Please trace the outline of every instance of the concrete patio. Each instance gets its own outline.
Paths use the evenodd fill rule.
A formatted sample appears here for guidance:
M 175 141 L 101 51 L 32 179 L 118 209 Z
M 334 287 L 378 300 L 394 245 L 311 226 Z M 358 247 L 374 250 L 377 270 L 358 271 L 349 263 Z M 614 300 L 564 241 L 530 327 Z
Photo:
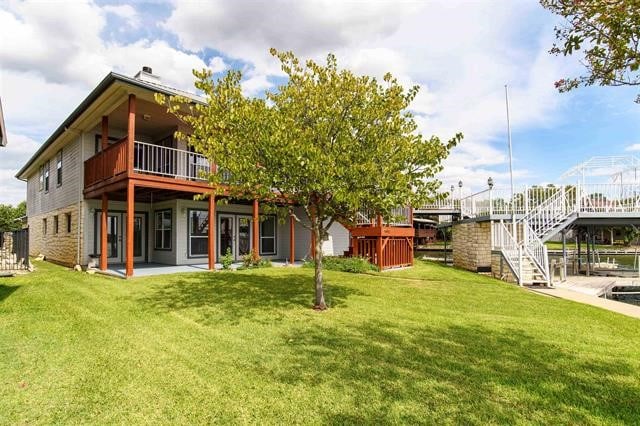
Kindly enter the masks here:
M 139 277 L 171 274 L 180 273 L 209 272 L 207 263 L 189 265 L 170 265 L 155 263 L 142 263 L 134 265 L 134 277 Z M 106 271 L 95 270 L 98 273 L 114 276 L 121 278 L 125 278 L 125 264 L 116 264 L 114 265 L 109 265 Z M 297 261 L 293 264 L 283 260 L 271 260 L 273 267 L 302 267 L 303 261 Z M 231 265 L 231 269 L 235 270 L 242 266 L 242 262 L 236 262 Z M 223 268 L 221 263 L 215 263 L 215 270 L 222 270 Z

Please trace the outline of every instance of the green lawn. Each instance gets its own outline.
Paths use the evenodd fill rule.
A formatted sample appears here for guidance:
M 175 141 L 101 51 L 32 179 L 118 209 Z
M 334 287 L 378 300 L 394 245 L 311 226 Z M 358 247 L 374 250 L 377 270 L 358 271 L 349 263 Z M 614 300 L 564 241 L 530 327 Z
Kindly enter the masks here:
M 123 280 L 74 272 L 38 261 L 35 274 L 0 280 L 0 424 L 69 423 L 188 423 L 221 422 L 248 423 L 442 423 L 637 424 L 640 418 L 640 321 L 588 306 L 532 294 L 515 286 L 473 274 L 423 262 L 409 270 L 366 275 L 327 272 L 329 311 L 321 313 L 310 310 L 312 270 L 277 268 L 237 272 L 201 273 Z
M 596 250 L 628 250 L 632 252 L 637 248 L 634 246 L 625 246 L 621 244 L 615 244 L 611 245 L 605 244 L 596 244 L 595 246 Z M 562 242 L 549 241 L 544 244 L 551 250 L 562 250 Z M 574 240 L 567 240 L 566 246 L 568 250 L 576 250 L 577 248 Z M 583 242 L 581 245 L 581 250 L 586 253 L 586 243 Z

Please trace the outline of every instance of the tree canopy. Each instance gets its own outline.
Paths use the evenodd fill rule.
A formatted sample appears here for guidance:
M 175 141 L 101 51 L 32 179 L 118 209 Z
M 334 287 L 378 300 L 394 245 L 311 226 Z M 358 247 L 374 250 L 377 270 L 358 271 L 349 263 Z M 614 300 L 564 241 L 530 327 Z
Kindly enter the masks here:
M 328 54 L 325 66 L 310 60 L 303 63 L 292 52 L 279 52 L 272 48 L 271 54 L 279 59 L 288 81 L 275 90 L 266 93 L 264 98 L 244 96 L 241 85 L 241 72 L 232 70 L 215 81 L 210 70 L 195 71 L 196 87 L 204 93 L 208 103 L 195 105 L 185 98 L 175 97 L 168 99 L 158 95 L 158 101 L 169 105 L 169 109 L 192 128 L 191 134 L 179 135 L 218 166 L 208 178 L 214 190 L 221 191 L 225 182 L 231 185 L 223 188 L 233 196 L 245 198 L 259 198 L 262 202 L 285 209 L 292 215 L 294 205 L 303 207 L 306 217 L 296 219 L 310 228 L 316 238 L 316 306 L 322 309 L 325 305 L 322 289 L 322 241 L 335 221 L 348 225 L 355 223 L 358 211 L 364 209 L 389 217 L 394 207 L 422 204 L 432 199 L 441 183 L 434 177 L 442 168 L 441 162 L 462 136 L 458 134 L 444 144 L 437 137 L 423 138 L 409 109 L 418 91 L 418 86 L 405 91 L 390 74 L 386 74 L 382 82 L 368 76 L 357 76 L 350 71 L 338 68 L 336 56 Z
M 7 231 L 11 231 L 18 230 L 22 228 L 22 224 L 19 219 L 26 215 L 26 202 L 23 201 L 15 206 L 8 204 L 0 204 L 0 232 Z
M 582 62 L 586 69 L 586 74 L 578 77 L 563 78 L 555 83 L 560 92 L 566 92 L 581 86 L 588 86 L 596 84 L 604 86 L 640 86 L 640 0 L 541 0 L 542 6 L 554 13 L 564 18 L 564 22 L 555 28 L 556 41 L 549 53 L 557 55 L 572 55 L 579 51 L 583 52 Z M 640 104 L 640 94 L 635 100 Z

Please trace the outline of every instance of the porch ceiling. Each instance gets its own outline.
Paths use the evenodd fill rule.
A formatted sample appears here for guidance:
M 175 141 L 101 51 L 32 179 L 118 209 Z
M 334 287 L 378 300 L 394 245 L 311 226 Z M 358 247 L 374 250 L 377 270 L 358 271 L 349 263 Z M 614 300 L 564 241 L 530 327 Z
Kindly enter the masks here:
M 181 123 L 175 116 L 166 112 L 166 108 L 158 104 L 146 101 L 142 99 L 138 99 L 136 103 L 136 133 L 147 135 L 153 138 L 163 137 L 175 131 Z M 128 124 L 128 102 L 122 102 L 109 116 L 109 127 L 125 130 Z

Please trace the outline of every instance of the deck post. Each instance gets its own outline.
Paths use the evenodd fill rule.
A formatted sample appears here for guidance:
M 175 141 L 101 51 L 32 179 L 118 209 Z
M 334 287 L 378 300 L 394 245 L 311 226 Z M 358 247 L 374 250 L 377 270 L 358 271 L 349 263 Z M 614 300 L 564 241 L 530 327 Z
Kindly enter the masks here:
M 215 195 L 211 194 L 209 198 L 208 211 L 208 270 L 215 270 L 215 229 Z
M 562 230 L 562 246 L 563 266 L 563 281 L 567 279 L 567 261 L 566 240 L 566 230 Z
M 108 116 L 102 116 L 101 131 L 102 131 L 101 138 L 101 153 L 108 147 Z M 106 174 L 106 170 L 107 166 L 105 162 L 105 158 L 104 155 L 101 155 L 102 179 Z
M 384 270 L 383 269 L 383 256 L 382 254 L 383 250 L 382 245 L 383 241 L 382 240 L 382 236 L 377 236 L 376 239 L 376 249 L 377 265 L 380 271 Z
M 252 223 L 253 227 L 252 244 L 252 248 L 256 257 L 259 255 L 259 204 L 257 199 L 254 199 L 253 202 Z
M 134 94 L 130 94 L 128 100 L 128 123 L 127 146 L 127 173 L 129 177 L 133 174 L 134 166 L 134 154 L 135 132 L 136 103 L 136 97 Z
M 295 220 L 293 215 L 290 215 L 289 220 L 289 239 L 290 263 L 292 266 L 295 262 L 295 234 L 294 236 L 295 228 Z
M 108 201 L 108 197 L 107 193 L 103 193 L 102 196 L 101 224 L 100 243 L 100 255 L 99 268 L 103 271 L 107 269 L 107 223 Z
M 127 183 L 127 192 L 126 223 L 126 269 L 125 273 L 126 277 L 131 277 L 133 274 L 133 254 L 134 232 L 134 217 L 135 213 L 134 209 L 135 195 L 135 187 L 133 181 L 129 180 Z

